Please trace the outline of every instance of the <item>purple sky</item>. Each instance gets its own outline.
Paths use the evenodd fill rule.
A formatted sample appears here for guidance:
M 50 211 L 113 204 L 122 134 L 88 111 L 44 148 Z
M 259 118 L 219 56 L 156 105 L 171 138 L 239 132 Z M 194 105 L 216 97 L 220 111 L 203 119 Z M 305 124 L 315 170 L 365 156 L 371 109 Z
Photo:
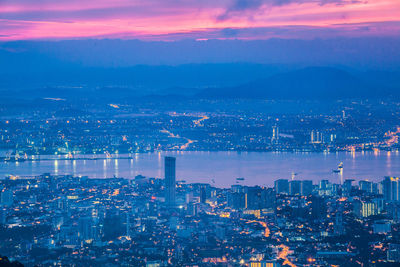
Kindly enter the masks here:
M 244 39 L 248 40 L 276 38 L 285 38 L 306 39 L 331 37 L 396 36 L 400 35 L 400 0 L 216 0 L 112 0 L 0 0 L 0 40 L 55 39 L 98 38 L 114 38 L 170 41 L 189 38 L 196 39 Z

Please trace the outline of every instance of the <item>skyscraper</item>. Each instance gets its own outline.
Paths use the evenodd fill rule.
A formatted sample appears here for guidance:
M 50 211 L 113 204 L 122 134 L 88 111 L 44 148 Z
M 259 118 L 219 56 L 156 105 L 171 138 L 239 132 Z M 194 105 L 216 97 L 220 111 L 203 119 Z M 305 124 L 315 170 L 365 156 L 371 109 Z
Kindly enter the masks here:
M 205 203 L 207 199 L 207 195 L 206 188 L 205 186 L 201 186 L 200 189 L 200 203 Z
M 311 180 L 305 180 L 301 181 L 301 195 L 306 196 L 311 195 L 313 190 L 313 184 Z
M 373 183 L 369 181 L 365 180 L 361 181 L 359 181 L 359 186 L 360 190 L 370 193 L 372 193 L 373 187 Z
M 286 179 L 279 179 L 274 182 L 274 187 L 277 194 L 288 194 L 289 192 L 289 181 Z
M 343 195 L 345 196 L 349 196 L 352 190 L 352 182 L 355 180 L 351 179 L 346 179 L 343 184 L 342 187 L 343 191 Z
M 93 227 L 94 227 L 93 223 L 93 219 L 90 217 L 80 217 L 78 221 L 78 234 L 79 238 L 81 241 L 85 241 L 92 240 L 94 235 Z
M 310 197 L 311 205 L 310 204 L 311 209 L 311 213 L 310 214 L 312 219 L 315 220 L 319 220 L 326 217 L 326 204 L 323 197 L 313 195 L 313 196 Z
M 272 126 L 272 135 L 271 142 L 274 143 L 278 143 L 279 139 L 279 128 L 276 126 Z
M 385 200 L 390 201 L 399 201 L 400 199 L 400 179 L 397 177 L 385 177 L 384 181 L 382 182 L 383 186 L 383 193 Z
M 176 164 L 176 158 L 172 157 L 165 157 L 165 176 L 166 196 L 165 201 L 168 206 L 173 207 L 175 206 L 176 184 L 175 168 Z
M 0 193 L 0 204 L 4 205 L 5 206 L 11 206 L 13 203 L 13 192 L 10 190 L 9 190 L 6 189 L 1 192 Z
M 375 203 L 370 201 L 366 201 L 356 200 L 353 204 L 353 210 L 356 215 L 360 217 L 368 217 L 372 215 L 376 215 L 377 213 L 377 207 Z
M 292 195 L 301 195 L 301 192 L 302 182 L 298 180 L 293 180 L 295 181 L 290 181 L 289 184 L 289 194 Z
M 4 209 L 0 208 L 0 225 L 1 225 L 5 224 L 6 220 L 6 213 Z
M 322 133 L 318 131 L 312 130 L 310 134 L 311 143 L 313 144 L 318 143 L 323 143 L 323 135 Z

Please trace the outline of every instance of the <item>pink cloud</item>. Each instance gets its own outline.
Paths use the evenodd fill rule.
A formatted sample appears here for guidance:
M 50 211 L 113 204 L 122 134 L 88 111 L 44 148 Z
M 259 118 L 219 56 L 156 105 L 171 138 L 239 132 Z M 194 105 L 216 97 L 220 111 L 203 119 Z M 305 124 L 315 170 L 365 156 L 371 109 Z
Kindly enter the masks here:
M 400 21 L 398 17 L 400 13 L 400 1 L 396 0 L 223 0 L 219 1 L 201 0 L 148 0 L 144 1 L 118 0 L 60 0 L 56 1 L 44 0 L 33 1 L 29 0 L 3 0 L 0 4 L 0 40 L 44 39 L 97 38 L 105 37 L 151 39 L 212 38 L 229 38 L 262 39 L 273 37 L 280 37 L 278 33 L 269 34 L 264 30 L 264 35 L 256 29 L 283 29 L 302 26 L 304 39 L 314 34 L 307 34 L 305 29 L 315 32 L 325 29 L 325 34 L 331 32 L 332 36 L 339 35 L 399 35 L 398 25 L 394 26 L 391 22 Z M 223 34 L 223 29 L 243 29 L 242 33 L 235 36 L 228 37 Z M 369 27 L 369 31 L 360 31 L 360 24 Z M 294 38 L 302 38 L 297 34 L 292 33 Z M 379 30 L 374 30 L 379 23 Z

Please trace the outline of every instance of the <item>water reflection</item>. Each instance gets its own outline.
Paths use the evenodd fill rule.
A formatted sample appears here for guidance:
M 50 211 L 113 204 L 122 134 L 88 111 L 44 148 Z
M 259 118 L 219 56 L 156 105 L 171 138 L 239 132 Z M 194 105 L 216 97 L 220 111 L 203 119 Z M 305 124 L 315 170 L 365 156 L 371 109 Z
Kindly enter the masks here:
M 107 178 L 107 161 L 105 158 L 103 161 L 103 178 Z
M 387 174 L 391 176 L 391 167 L 392 169 L 391 160 L 391 152 L 389 151 L 387 152 L 386 163 L 386 170 L 387 168 L 389 173 Z
M 114 161 L 114 175 L 115 177 L 119 177 L 119 167 L 118 163 L 119 161 L 120 160 L 116 159 Z
M 400 154 L 396 152 L 375 152 L 323 153 L 270 153 L 244 152 L 240 153 L 234 152 L 158 152 L 154 153 L 132 154 L 132 158 L 126 158 L 130 155 L 120 155 L 121 159 L 111 158 L 105 159 L 98 155 L 85 156 L 91 160 L 79 160 L 80 156 L 75 154 L 75 159 L 70 161 L 58 156 L 41 156 L 42 159 L 51 159 L 32 162 L 28 161 L 11 164 L 0 161 L 0 178 L 10 174 L 19 175 L 37 175 L 46 172 L 57 174 L 68 174 L 108 178 L 115 176 L 131 178 L 139 174 L 152 177 L 163 177 L 163 160 L 165 155 L 177 156 L 177 177 L 188 182 L 205 182 L 210 183 L 214 178 L 216 186 L 229 186 L 236 183 L 236 178 L 242 177 L 246 179 L 240 183 L 251 185 L 255 184 L 272 186 L 274 180 L 281 178 L 291 179 L 292 172 L 297 174 L 293 179 L 311 179 L 317 182 L 322 179 L 328 179 L 334 182 L 342 182 L 346 178 L 380 180 L 384 175 L 400 176 Z M 340 173 L 333 173 L 332 170 L 336 169 L 340 162 L 343 162 L 344 168 Z
M 73 160 L 72 164 L 73 166 L 73 175 L 76 176 L 76 160 Z
M 54 174 L 58 175 L 58 160 L 54 160 Z

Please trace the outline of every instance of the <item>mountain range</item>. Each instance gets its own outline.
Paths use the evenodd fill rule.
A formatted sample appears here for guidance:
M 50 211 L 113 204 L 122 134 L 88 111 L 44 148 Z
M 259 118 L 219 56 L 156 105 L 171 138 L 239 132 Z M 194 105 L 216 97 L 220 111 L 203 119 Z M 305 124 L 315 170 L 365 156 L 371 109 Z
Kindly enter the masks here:
M 107 101 L 127 101 L 131 98 L 147 97 L 145 99 L 157 98 L 157 101 L 165 100 L 190 98 L 231 98 L 274 99 L 327 99 L 400 97 L 400 73 L 389 71 L 359 71 L 338 67 L 329 67 L 319 66 L 301 68 L 293 66 L 289 67 L 255 64 L 233 63 L 231 64 L 200 64 L 173 66 L 136 66 L 128 68 L 83 68 L 59 69 L 55 72 L 48 71 L 35 73 L 31 73 L 29 77 L 0 74 L 0 100 L 24 99 L 59 98 L 70 100 L 89 99 Z
M 378 81 L 372 82 L 357 76 L 353 75 L 346 71 L 335 68 L 327 67 L 308 67 L 302 69 L 276 74 L 266 78 L 257 80 L 237 86 L 221 88 L 209 88 L 203 90 L 196 96 L 210 98 L 258 98 L 281 99 L 331 99 L 354 98 L 384 97 L 387 96 L 398 96 L 400 87 L 392 88 L 393 85 L 385 84 L 378 84 Z

